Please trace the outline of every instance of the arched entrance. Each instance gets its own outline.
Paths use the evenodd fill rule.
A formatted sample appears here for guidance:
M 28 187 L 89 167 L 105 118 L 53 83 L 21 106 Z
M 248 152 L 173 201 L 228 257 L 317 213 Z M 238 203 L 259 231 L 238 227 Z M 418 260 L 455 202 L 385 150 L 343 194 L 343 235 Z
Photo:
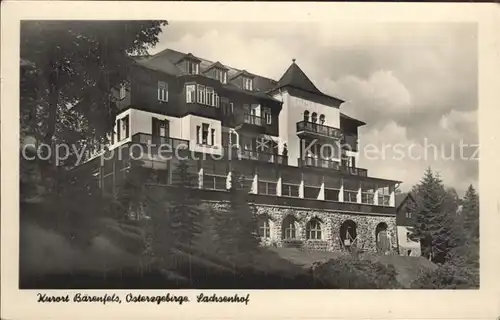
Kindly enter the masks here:
M 357 227 L 355 222 L 351 220 L 347 220 L 342 223 L 342 224 L 340 228 L 340 233 L 341 247 L 344 248 L 350 248 L 354 246 L 356 246 L 357 240 Z
M 388 228 L 387 224 L 384 222 L 380 222 L 376 227 L 375 232 L 375 236 L 377 252 L 382 253 L 386 253 L 390 251 L 390 247 L 391 247 L 389 235 L 387 230 Z

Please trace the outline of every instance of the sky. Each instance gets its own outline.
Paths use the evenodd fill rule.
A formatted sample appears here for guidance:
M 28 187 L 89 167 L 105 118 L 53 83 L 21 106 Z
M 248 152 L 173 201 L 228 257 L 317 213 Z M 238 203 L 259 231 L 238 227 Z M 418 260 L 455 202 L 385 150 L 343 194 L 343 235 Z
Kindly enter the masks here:
M 368 124 L 359 130 L 360 156 L 358 166 L 368 169 L 369 176 L 401 180 L 401 191 L 407 191 L 421 179 L 427 166 L 439 173 L 446 186 L 454 187 L 461 197 L 470 183 L 478 190 L 478 152 L 476 156 L 478 140 L 477 99 L 477 25 L 470 23 L 391 23 L 349 24 L 261 22 L 183 22 L 170 21 L 160 36 L 160 43 L 150 52 L 154 53 L 166 48 L 192 53 L 197 56 L 278 80 L 294 60 L 321 91 L 346 101 L 339 110 Z

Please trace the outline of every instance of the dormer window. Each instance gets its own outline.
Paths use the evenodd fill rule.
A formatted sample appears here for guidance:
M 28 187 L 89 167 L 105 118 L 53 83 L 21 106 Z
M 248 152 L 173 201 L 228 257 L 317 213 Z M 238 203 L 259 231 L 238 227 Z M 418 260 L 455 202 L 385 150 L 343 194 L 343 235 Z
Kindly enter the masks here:
M 226 84 L 227 82 L 227 71 L 225 70 L 219 69 L 215 69 L 215 77 L 217 81 L 218 79 L 221 83 Z
M 196 75 L 199 74 L 199 63 L 195 61 L 188 60 L 186 61 L 187 65 L 187 73 L 190 74 Z
M 253 83 L 252 79 L 247 77 L 243 77 L 243 87 L 245 90 L 252 91 L 253 89 Z

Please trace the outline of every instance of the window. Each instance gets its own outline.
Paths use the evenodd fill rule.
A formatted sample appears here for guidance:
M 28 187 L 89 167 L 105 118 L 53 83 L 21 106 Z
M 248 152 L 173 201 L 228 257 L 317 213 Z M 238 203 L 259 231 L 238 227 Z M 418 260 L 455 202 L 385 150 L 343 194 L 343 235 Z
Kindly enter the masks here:
M 200 144 L 200 134 L 201 128 L 202 127 L 198 126 L 196 128 L 196 143 L 199 144 Z
M 306 228 L 306 238 L 312 240 L 321 240 L 322 236 L 321 224 L 319 220 L 320 219 L 314 218 L 307 223 Z
M 202 144 L 207 145 L 208 143 L 209 125 L 204 123 L 202 125 Z
M 215 129 L 211 129 L 211 145 L 215 145 Z
M 406 240 L 407 242 L 411 242 L 412 240 L 410 238 L 410 232 L 406 232 Z
M 168 85 L 166 82 L 160 81 L 158 83 L 158 100 L 164 102 L 168 102 Z
M 206 87 L 206 100 L 205 100 L 207 105 L 214 106 L 215 104 L 214 93 L 214 89 L 209 87 Z
M 253 89 L 253 83 L 252 79 L 247 77 L 243 77 L 243 86 L 245 90 L 252 91 Z
M 125 85 L 123 85 L 120 87 L 119 94 L 119 99 L 121 100 L 125 98 L 126 96 L 126 89 Z
M 306 110 L 304 113 L 304 116 L 303 121 L 308 122 L 309 122 L 309 111 Z
M 288 216 L 284 219 L 282 227 L 282 233 L 283 239 L 295 239 L 296 237 L 296 230 L 295 223 L 296 219 L 292 216 Z
M 378 189 L 378 205 L 381 206 L 389 206 L 390 202 L 389 186 L 383 186 Z
M 196 85 L 192 84 L 188 85 L 186 85 L 186 102 L 189 103 L 195 103 L 196 101 Z
M 121 140 L 121 129 L 120 122 L 121 124 L 121 119 L 118 119 L 116 122 L 116 128 L 117 138 L 116 142 L 122 141 Z
M 229 102 L 229 99 L 223 97 L 220 99 L 220 103 L 222 108 L 222 113 L 225 115 L 232 115 L 234 112 L 234 107 L 232 102 Z
M 218 79 L 221 83 L 226 84 L 227 82 L 227 71 L 225 70 L 220 69 L 216 69 L 215 72 L 215 77 L 217 81 Z
M 299 185 L 282 183 L 282 196 L 295 197 L 299 197 Z
M 214 103 L 215 101 L 214 105 L 215 107 L 219 107 L 220 101 L 219 97 L 217 93 L 214 93 Z
M 258 233 L 260 237 L 265 238 L 270 238 L 270 227 L 269 218 L 267 217 L 260 217 L 258 221 Z
M 276 195 L 277 183 L 278 182 L 259 181 L 258 184 L 258 193 L 261 194 L 272 195 Z
M 199 72 L 199 63 L 194 61 L 187 61 L 187 72 L 190 74 L 198 74 Z
M 326 124 L 325 123 L 325 115 L 323 114 L 321 114 L 319 118 L 319 123 L 322 125 Z
M 271 109 L 269 108 L 263 107 L 262 110 L 263 116 L 265 119 L 267 125 L 268 123 L 268 125 L 272 123 L 272 118 Z
M 129 126 L 130 128 L 129 121 L 129 117 L 128 115 L 122 118 L 122 122 L 123 138 L 126 139 L 129 137 Z
M 411 212 L 406 212 L 406 218 L 409 218 L 410 220 L 411 216 Z
M 198 86 L 198 103 L 203 104 L 205 104 L 206 93 L 206 89 L 205 86 L 199 85 Z
M 311 122 L 313 123 L 317 123 L 317 113 L 315 112 L 312 113 Z

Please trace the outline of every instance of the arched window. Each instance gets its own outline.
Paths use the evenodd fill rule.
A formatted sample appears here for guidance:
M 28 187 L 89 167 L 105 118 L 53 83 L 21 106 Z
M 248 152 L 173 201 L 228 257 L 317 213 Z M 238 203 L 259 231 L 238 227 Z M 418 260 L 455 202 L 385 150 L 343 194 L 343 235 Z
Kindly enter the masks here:
M 356 228 L 357 227 L 355 222 L 351 220 L 347 220 L 342 223 L 342 224 L 340 228 L 340 236 L 341 244 L 343 247 L 347 247 L 356 246 L 357 231 Z
M 296 237 L 296 229 L 295 225 L 296 219 L 292 216 L 288 216 L 283 220 L 282 229 L 282 235 L 283 239 L 295 239 Z
M 315 240 L 319 240 L 322 239 L 322 235 L 321 224 L 320 220 L 316 218 L 313 218 L 307 223 L 306 228 L 306 235 L 307 239 Z
M 317 113 L 315 112 L 312 113 L 311 122 L 313 123 L 317 123 Z
M 319 118 L 319 122 L 322 126 L 325 122 L 325 115 L 323 114 L 321 114 Z
M 305 122 L 309 122 L 309 111 L 306 110 L 304 113 L 304 120 Z
M 267 216 L 263 216 L 258 219 L 258 233 L 260 237 L 265 238 L 270 238 L 270 226 L 269 219 Z

